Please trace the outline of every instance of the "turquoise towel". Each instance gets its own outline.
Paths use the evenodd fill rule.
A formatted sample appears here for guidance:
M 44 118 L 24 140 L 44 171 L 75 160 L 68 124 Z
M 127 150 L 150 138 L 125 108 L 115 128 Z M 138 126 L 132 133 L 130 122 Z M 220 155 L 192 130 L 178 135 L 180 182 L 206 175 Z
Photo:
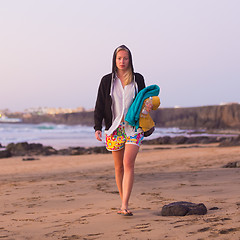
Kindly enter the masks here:
M 141 90 L 137 95 L 135 99 L 131 105 L 126 115 L 125 119 L 131 126 L 135 126 L 137 130 L 139 127 L 139 121 L 140 111 L 141 111 L 144 100 L 152 96 L 158 96 L 160 91 L 160 87 L 156 85 L 151 85 Z

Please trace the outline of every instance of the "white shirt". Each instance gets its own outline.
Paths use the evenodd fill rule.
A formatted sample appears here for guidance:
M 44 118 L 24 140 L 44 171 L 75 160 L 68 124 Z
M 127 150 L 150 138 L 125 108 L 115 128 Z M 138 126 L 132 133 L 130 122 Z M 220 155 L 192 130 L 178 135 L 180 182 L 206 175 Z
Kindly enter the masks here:
M 111 127 L 106 131 L 105 130 L 105 134 L 110 135 L 114 132 L 113 131 L 117 129 L 117 128 L 120 124 L 122 119 L 126 116 L 127 112 L 133 101 L 135 96 L 135 82 L 133 81 L 129 84 L 127 85 L 123 88 L 121 81 L 117 76 L 114 81 L 112 90 L 110 94 L 112 98 L 112 110 L 113 118 Z M 127 136 L 135 135 L 133 134 L 137 131 L 135 131 L 135 127 L 130 126 L 127 121 L 126 123 L 125 121 L 125 131 Z

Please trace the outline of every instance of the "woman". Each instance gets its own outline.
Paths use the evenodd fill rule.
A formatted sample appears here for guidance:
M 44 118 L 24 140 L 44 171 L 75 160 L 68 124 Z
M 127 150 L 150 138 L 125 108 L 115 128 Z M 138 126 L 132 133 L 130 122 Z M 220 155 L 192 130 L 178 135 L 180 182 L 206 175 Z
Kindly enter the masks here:
M 106 146 L 107 149 L 112 152 L 115 168 L 115 177 L 117 185 L 122 202 L 121 208 L 117 213 L 126 216 L 133 216 L 132 212 L 128 209 L 129 200 L 133 185 L 134 177 L 134 166 L 136 157 L 144 135 L 142 128 L 136 129 L 124 121 L 127 112 L 137 93 L 145 87 L 144 77 L 138 73 L 134 73 L 131 52 L 126 46 L 122 45 L 114 51 L 112 67 L 112 73 L 104 76 L 100 83 L 94 113 L 95 127 L 94 125 L 96 139 L 102 142 L 102 121 L 104 120 L 105 124 Z

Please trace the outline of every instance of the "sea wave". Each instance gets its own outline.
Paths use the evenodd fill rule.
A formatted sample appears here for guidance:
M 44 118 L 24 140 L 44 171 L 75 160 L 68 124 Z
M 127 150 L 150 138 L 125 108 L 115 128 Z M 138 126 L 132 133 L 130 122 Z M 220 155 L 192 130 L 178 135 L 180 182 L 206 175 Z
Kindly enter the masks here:
M 0 124 L 0 143 L 4 146 L 10 143 L 26 142 L 33 143 L 41 143 L 44 145 L 49 145 L 54 147 L 57 149 L 68 147 L 75 147 L 80 146 L 85 147 L 100 146 L 104 145 L 104 141 L 100 142 L 95 139 L 94 131 L 93 127 L 81 125 L 76 125 L 72 126 L 61 124 L 44 123 L 38 124 Z M 201 129 L 196 131 L 196 130 L 183 129 L 175 128 L 156 128 L 153 134 L 146 139 L 153 139 L 158 137 L 169 136 L 171 137 L 183 135 L 186 136 L 204 136 L 217 135 L 215 134 L 210 134 Z

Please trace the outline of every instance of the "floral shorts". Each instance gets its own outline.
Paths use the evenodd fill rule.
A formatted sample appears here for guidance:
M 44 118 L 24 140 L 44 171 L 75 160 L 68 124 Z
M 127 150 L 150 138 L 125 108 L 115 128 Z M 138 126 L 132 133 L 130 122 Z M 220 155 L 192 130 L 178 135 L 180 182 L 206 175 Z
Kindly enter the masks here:
M 116 151 L 120 150 L 124 148 L 125 144 L 133 144 L 139 146 L 140 146 L 144 137 L 144 133 L 143 132 L 139 133 L 137 132 L 132 136 L 127 136 L 125 132 L 125 124 L 123 121 L 116 130 L 110 135 L 106 135 L 106 146 L 107 150 L 112 151 Z

